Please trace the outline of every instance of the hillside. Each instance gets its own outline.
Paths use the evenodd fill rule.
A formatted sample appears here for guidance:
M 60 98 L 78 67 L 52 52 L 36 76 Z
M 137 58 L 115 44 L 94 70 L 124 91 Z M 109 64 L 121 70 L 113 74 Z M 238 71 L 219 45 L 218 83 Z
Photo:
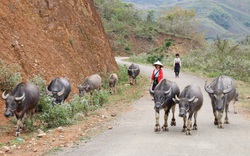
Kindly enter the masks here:
M 74 92 L 78 92 L 76 85 L 81 82 L 84 77 L 94 73 L 100 73 L 104 71 L 110 71 L 117 70 L 117 65 L 114 58 L 114 53 L 111 48 L 110 44 L 105 32 L 99 15 L 96 11 L 93 1 L 89 0 L 76 1 L 72 0 L 64 1 L 57 0 L 23 1 L 15 1 L 8 0 L 0 2 L 0 60 L 8 64 L 18 64 L 21 68 L 22 77 L 24 81 L 35 75 L 41 75 L 48 83 L 52 78 L 59 77 L 65 77 L 69 78 Z
M 237 39 L 241 39 L 242 36 L 250 34 L 250 2 L 246 0 L 235 1 L 231 0 L 209 0 L 205 1 L 193 0 L 192 1 L 188 0 L 138 0 L 140 1 L 134 0 L 123 0 L 124 2 L 133 3 L 138 9 L 156 10 L 158 11 L 166 8 L 170 8 L 175 6 L 179 6 L 188 9 L 192 9 L 196 10 L 197 18 L 200 23 L 200 30 L 208 32 L 206 38 L 215 38 L 217 35 L 223 37 L 227 37 L 225 38 L 231 37 Z

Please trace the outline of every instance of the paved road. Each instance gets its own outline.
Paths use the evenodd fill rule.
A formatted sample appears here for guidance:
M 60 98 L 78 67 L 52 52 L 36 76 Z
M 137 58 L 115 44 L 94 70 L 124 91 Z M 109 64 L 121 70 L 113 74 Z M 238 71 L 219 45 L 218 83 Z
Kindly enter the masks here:
M 150 95 L 146 95 L 134 103 L 131 111 L 118 117 L 118 118 L 113 124 L 113 129 L 105 132 L 92 139 L 91 141 L 76 148 L 71 148 L 57 155 L 78 156 L 137 156 L 141 155 L 146 156 L 202 156 L 250 156 L 250 122 L 244 118 L 239 114 L 233 114 L 233 109 L 232 105 L 230 106 L 229 119 L 230 125 L 224 125 L 224 129 L 217 129 L 217 127 L 213 125 L 213 115 L 209 97 L 203 88 L 205 81 L 204 79 L 183 73 L 180 74 L 180 78 L 175 78 L 173 71 L 163 67 L 166 78 L 176 82 L 179 86 L 181 90 L 186 86 L 190 84 L 195 84 L 201 87 L 203 91 L 204 99 L 203 107 L 198 114 L 198 118 L 197 122 L 198 126 L 198 131 L 192 131 L 192 136 L 186 136 L 185 133 L 181 132 L 183 121 L 178 115 L 178 105 L 177 107 L 176 119 L 177 125 L 174 127 L 169 127 L 169 132 L 161 132 L 155 133 L 154 130 L 155 121 L 153 105 L 154 104 Z M 142 75 L 149 77 L 154 67 L 150 66 L 140 65 Z M 160 124 L 163 125 L 163 111 L 160 111 Z M 118 58 L 117 57 L 117 62 L 121 64 L 129 64 Z

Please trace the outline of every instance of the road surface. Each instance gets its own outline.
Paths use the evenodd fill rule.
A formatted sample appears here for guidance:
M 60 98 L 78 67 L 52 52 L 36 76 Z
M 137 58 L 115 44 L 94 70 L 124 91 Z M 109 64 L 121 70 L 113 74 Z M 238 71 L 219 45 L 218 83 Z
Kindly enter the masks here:
M 183 132 L 181 132 L 183 123 L 182 118 L 178 117 L 178 107 L 177 105 L 175 114 L 177 126 L 173 127 L 169 126 L 169 132 L 154 132 L 155 118 L 152 98 L 149 94 L 144 96 L 134 103 L 131 111 L 121 115 L 114 121 L 112 130 L 108 130 L 89 141 L 89 142 L 80 144 L 77 148 L 70 148 L 58 153 L 58 155 L 69 156 L 201 156 L 250 156 L 250 122 L 240 114 L 234 114 L 232 105 L 229 106 L 230 111 L 228 115 L 230 124 L 224 125 L 224 129 L 218 129 L 213 123 L 214 119 L 210 102 L 208 95 L 204 90 L 205 79 L 200 78 L 180 72 L 180 78 L 175 78 L 173 70 L 164 68 L 164 75 L 166 78 L 176 82 L 179 86 L 181 91 L 186 86 L 190 84 L 195 84 L 201 87 L 203 92 L 204 100 L 203 106 L 198 114 L 197 123 L 198 127 L 198 131 L 191 131 L 192 135 L 188 136 Z M 140 65 L 141 73 L 149 78 L 154 66 Z M 120 64 L 131 64 L 121 60 L 121 58 L 117 58 L 117 62 Z M 163 109 L 160 113 L 160 124 L 163 125 Z

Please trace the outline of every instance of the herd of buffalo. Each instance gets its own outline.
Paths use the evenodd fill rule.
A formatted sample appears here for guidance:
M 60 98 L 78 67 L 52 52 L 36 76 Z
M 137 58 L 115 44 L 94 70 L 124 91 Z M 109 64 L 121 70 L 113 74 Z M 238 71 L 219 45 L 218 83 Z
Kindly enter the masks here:
M 176 124 L 174 115 L 176 103 L 179 105 L 179 116 L 183 118 L 183 127 L 182 131 L 187 133 L 185 135 L 191 135 L 191 129 L 193 126 L 193 130 L 197 130 L 197 114 L 203 104 L 203 95 L 200 87 L 193 84 L 185 87 L 181 93 L 180 90 L 176 83 L 166 79 L 162 79 L 157 85 L 153 91 L 150 86 L 149 93 L 153 96 L 155 105 L 155 116 L 156 120 L 155 131 L 156 133 L 162 129 L 164 131 L 168 131 L 168 116 L 171 108 L 172 114 L 171 126 L 175 126 Z M 229 124 L 228 116 L 228 112 L 229 104 L 232 101 L 234 105 L 237 100 L 238 102 L 238 95 L 235 84 L 233 79 L 225 75 L 221 75 L 213 79 L 209 85 L 207 85 L 207 81 L 204 86 L 205 91 L 207 92 L 211 100 L 214 118 L 214 125 L 217 125 L 218 128 L 223 128 L 222 123 L 223 112 L 225 112 L 225 118 L 224 123 Z M 160 128 L 159 121 L 159 111 L 164 108 L 164 125 Z M 192 116 L 194 116 L 194 122 L 192 126 Z
M 191 135 L 192 121 L 192 117 L 194 114 L 194 119 L 193 130 L 197 130 L 197 114 L 203 103 L 203 96 L 200 87 L 193 85 L 189 85 L 184 88 L 182 93 L 176 83 L 163 78 L 157 85 L 154 90 L 149 89 L 150 94 L 153 96 L 155 105 L 155 113 L 156 121 L 155 130 L 156 132 L 161 130 L 168 131 L 168 117 L 170 109 L 172 110 L 172 115 L 171 126 L 175 126 L 176 124 L 174 115 L 176 103 L 179 105 L 179 116 L 183 118 L 184 123 L 183 126 L 183 130 L 187 135 Z M 15 86 L 11 93 L 6 94 L 4 90 L 1 97 L 5 100 L 6 106 L 5 117 L 11 117 L 15 115 L 17 119 L 17 125 L 16 136 L 20 135 L 20 130 L 24 127 L 22 119 L 26 115 L 31 114 L 31 119 L 37 107 L 40 95 L 38 87 L 34 84 L 21 82 Z M 224 121 L 225 125 L 229 123 L 227 115 L 229 104 L 232 100 L 235 103 L 238 99 L 238 94 L 233 79 L 227 76 L 222 75 L 213 79 L 209 85 L 205 84 L 204 86 L 205 90 L 210 96 L 214 115 L 214 124 L 218 126 L 218 128 L 222 128 L 222 121 L 223 111 L 226 115 Z M 69 80 L 66 78 L 54 78 L 46 88 L 46 93 L 54 98 L 53 104 L 59 104 L 64 102 L 67 98 L 71 90 L 71 86 Z M 98 73 L 85 78 L 84 82 L 78 85 L 79 92 L 79 96 L 84 96 L 84 94 L 90 92 L 92 95 L 92 91 L 101 89 L 102 84 L 102 80 Z M 140 69 L 138 65 L 132 63 L 127 69 L 130 83 L 132 85 L 136 84 L 136 77 L 140 74 Z M 113 73 L 109 77 L 109 84 L 111 94 L 115 92 L 118 79 L 117 74 Z M 165 112 L 164 117 L 164 125 L 160 128 L 159 121 L 159 112 L 163 108 Z

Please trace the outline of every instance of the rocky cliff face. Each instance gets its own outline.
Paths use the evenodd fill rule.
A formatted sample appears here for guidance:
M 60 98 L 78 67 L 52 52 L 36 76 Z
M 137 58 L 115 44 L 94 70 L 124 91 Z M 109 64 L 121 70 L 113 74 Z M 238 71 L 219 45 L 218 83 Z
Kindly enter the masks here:
M 104 31 L 100 16 L 97 13 L 94 4 L 92 0 L 31 0 L 27 1 L 21 0 L 6 0 L 0 2 L 0 59 L 8 64 L 16 63 L 21 66 L 22 75 L 25 81 L 34 75 L 40 75 L 46 79 L 48 84 L 52 78 L 59 77 L 68 77 L 72 84 L 73 88 L 85 77 L 94 73 L 101 73 L 104 71 L 112 71 L 117 70 L 117 65 L 114 58 L 114 54 L 112 50 L 108 39 Z

